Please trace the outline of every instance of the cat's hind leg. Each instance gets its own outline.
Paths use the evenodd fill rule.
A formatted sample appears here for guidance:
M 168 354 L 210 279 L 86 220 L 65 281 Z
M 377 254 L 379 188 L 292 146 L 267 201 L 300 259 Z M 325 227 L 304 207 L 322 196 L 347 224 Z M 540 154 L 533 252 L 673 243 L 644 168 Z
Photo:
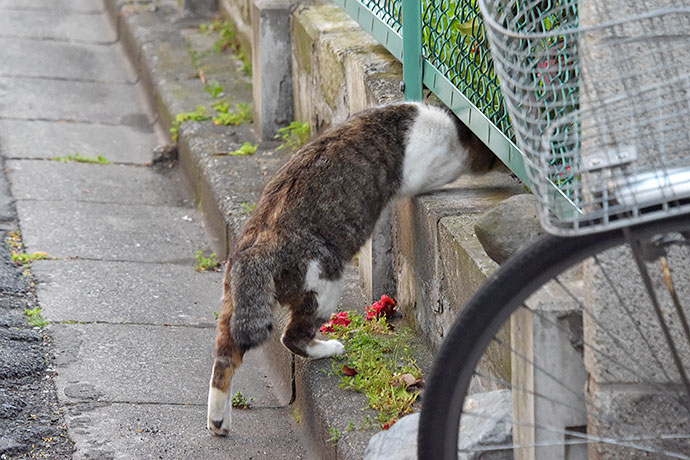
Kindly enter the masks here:
M 232 377 L 242 362 L 243 354 L 233 338 L 230 328 L 230 322 L 232 315 L 232 302 L 226 287 L 226 293 L 224 297 L 222 313 L 219 319 L 216 346 L 216 354 L 209 386 L 207 413 L 207 428 L 214 434 L 220 436 L 226 436 L 231 428 L 232 403 L 230 394 Z
M 304 295 L 290 303 L 291 318 L 281 339 L 282 343 L 295 354 L 314 359 L 318 359 L 341 354 L 345 351 L 341 342 L 334 340 L 323 341 L 314 338 L 320 325 L 327 321 L 336 309 L 342 290 L 343 279 L 339 278 L 330 280 L 321 277 L 322 271 L 318 262 L 312 261 L 309 265 L 305 278 Z

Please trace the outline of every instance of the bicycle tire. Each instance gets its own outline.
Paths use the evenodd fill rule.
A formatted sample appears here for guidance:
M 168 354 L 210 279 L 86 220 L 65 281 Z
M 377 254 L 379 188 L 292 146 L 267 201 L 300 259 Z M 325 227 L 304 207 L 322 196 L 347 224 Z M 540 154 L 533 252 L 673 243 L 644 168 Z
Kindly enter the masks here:
M 418 459 L 423 460 L 457 459 L 458 455 L 458 433 L 465 399 L 478 362 L 490 343 L 515 311 L 533 294 L 550 281 L 587 259 L 612 249 L 626 246 L 626 230 L 617 229 L 599 234 L 571 237 L 544 236 L 531 246 L 521 251 L 494 272 L 469 301 L 451 327 L 437 355 L 423 395 L 418 437 Z M 690 217 L 682 215 L 633 227 L 629 230 L 635 239 L 646 239 L 652 236 L 684 231 L 690 229 Z

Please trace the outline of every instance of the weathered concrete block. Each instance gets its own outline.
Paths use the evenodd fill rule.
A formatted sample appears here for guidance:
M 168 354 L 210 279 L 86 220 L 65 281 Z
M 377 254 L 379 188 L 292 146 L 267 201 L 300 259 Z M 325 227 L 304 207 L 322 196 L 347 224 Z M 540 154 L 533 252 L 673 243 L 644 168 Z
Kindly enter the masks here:
M 649 386 L 635 385 L 600 385 L 590 382 L 588 386 L 588 395 L 590 403 L 588 434 L 608 439 L 626 440 L 619 446 L 609 443 L 592 443 L 589 447 L 589 458 L 600 460 L 625 460 L 633 458 L 660 459 L 673 457 L 660 454 L 647 453 L 635 448 L 627 448 L 625 444 L 666 450 L 680 455 L 690 453 L 690 441 L 686 438 L 690 430 L 690 422 L 687 409 L 680 398 L 649 391 Z
M 582 316 L 580 305 L 556 283 L 550 283 L 524 302 L 528 308 L 519 308 L 511 317 L 510 347 L 514 350 L 511 361 L 514 413 L 514 439 L 516 443 L 528 446 L 543 443 L 545 447 L 535 448 L 529 447 L 516 450 L 516 460 L 549 460 L 586 458 L 586 445 L 563 445 L 564 435 L 561 430 L 580 430 L 587 425 L 587 418 L 584 392 L 587 376 L 583 363 Z M 582 290 L 581 274 L 576 271 L 563 279 L 570 291 L 578 295 Z
M 452 273 L 469 273 L 461 265 L 477 267 L 477 263 L 464 256 L 454 262 L 457 252 L 452 248 L 474 239 L 470 224 L 467 236 L 450 236 L 448 231 L 444 240 L 439 235 L 439 223 L 445 217 L 462 215 L 475 217 L 510 196 L 521 192 L 521 187 L 503 170 L 494 170 L 484 175 L 462 177 L 440 191 L 399 202 L 393 212 L 394 262 L 398 302 L 405 317 L 416 325 L 418 330 L 423 332 L 434 346 L 440 345 L 444 335 L 460 309 L 460 305 L 450 305 L 449 300 L 444 294 L 445 269 Z M 449 290 L 450 297 L 461 302 L 469 298 L 486 276 L 477 276 L 481 269 L 468 276 L 478 282 L 470 286 L 454 287 Z M 483 251 L 470 250 L 462 252 L 468 255 L 478 255 Z M 484 256 L 481 266 L 487 264 L 488 259 Z M 445 227 L 449 231 L 457 226 L 449 225 Z M 448 247 L 442 251 L 440 246 L 442 242 Z M 441 254 L 445 254 L 445 261 L 441 261 Z
M 487 212 L 477 220 L 474 229 L 477 237 L 488 255 L 496 262 L 501 264 L 517 251 L 533 242 L 535 238 L 543 233 L 538 217 L 537 198 L 530 194 L 521 194 L 509 198 Z
M 384 211 L 377 222 L 371 237 L 359 251 L 360 283 L 368 300 L 378 300 L 384 294 L 391 296 L 396 292 L 392 250 L 393 246 L 392 229 L 392 205 L 389 205 Z
M 295 0 L 254 0 L 251 5 L 251 18 L 253 39 L 252 68 L 254 108 L 254 125 L 258 138 L 265 140 L 273 139 L 277 134 L 279 128 L 288 125 L 293 119 L 292 64 L 292 52 L 290 23 L 287 19 Z
M 446 217 L 441 219 L 439 225 L 441 279 L 440 293 L 443 310 L 432 318 L 443 337 L 459 314 L 462 308 L 478 288 L 498 266 L 489 258 L 476 238 L 472 229 L 478 214 Z M 475 375 L 469 392 L 485 392 L 505 388 L 505 384 L 501 385 L 498 381 L 509 382 L 511 373 L 509 351 L 492 342 L 477 366 L 482 376 L 492 376 L 484 379 Z M 503 343 L 510 343 L 510 326 L 505 326 L 497 335 Z
M 585 279 L 586 285 L 584 306 L 590 314 L 584 316 L 585 340 L 593 346 L 585 351 L 585 362 L 593 380 L 599 383 L 640 383 L 644 380 L 667 383 L 680 382 L 680 378 L 632 255 L 627 248 L 615 248 L 597 256 L 597 260 L 585 263 Z M 690 345 L 684 337 L 677 314 L 663 279 L 658 261 L 647 265 L 652 282 L 683 363 L 686 369 L 690 368 Z M 687 266 L 687 252 L 676 249 L 669 254 L 668 263 L 671 268 L 677 294 L 680 300 L 690 298 L 690 270 Z
M 205 17 L 214 14 L 218 8 L 218 0 L 180 0 L 180 4 L 182 11 L 185 16 L 198 16 Z
M 397 89 L 401 76 L 401 66 L 392 56 L 343 11 L 334 4 L 304 6 L 297 8 L 292 17 L 293 59 L 293 85 L 295 104 L 295 118 L 310 122 L 313 132 L 318 132 L 329 125 L 343 121 L 352 113 L 386 102 L 400 100 L 402 96 Z

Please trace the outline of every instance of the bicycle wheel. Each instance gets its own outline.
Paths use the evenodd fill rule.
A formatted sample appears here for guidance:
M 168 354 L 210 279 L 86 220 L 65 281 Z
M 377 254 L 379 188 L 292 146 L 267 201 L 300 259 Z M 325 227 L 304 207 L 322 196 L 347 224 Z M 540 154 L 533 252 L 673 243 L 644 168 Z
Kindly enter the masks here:
M 690 459 L 690 334 L 686 317 L 690 312 L 690 232 L 690 216 L 679 216 L 630 228 L 571 238 L 547 236 L 503 264 L 475 294 L 451 328 L 437 356 L 423 396 L 418 439 L 418 459 L 428 460 L 465 458 L 566 459 L 600 459 L 673 458 Z M 507 411 L 492 407 L 476 408 L 479 393 L 508 388 Z M 502 424 L 508 429 L 503 438 L 494 432 L 482 439 L 465 439 L 465 431 L 488 420 L 493 428 Z

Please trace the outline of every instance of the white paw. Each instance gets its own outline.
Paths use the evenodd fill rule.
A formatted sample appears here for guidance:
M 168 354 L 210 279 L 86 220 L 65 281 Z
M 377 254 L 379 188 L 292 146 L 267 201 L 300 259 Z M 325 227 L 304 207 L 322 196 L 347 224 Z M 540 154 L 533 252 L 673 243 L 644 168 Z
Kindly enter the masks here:
M 343 354 L 345 350 L 343 344 L 337 340 L 332 340 L 324 341 L 315 339 L 306 347 L 306 352 L 309 357 L 313 359 L 318 359 Z
M 231 412 L 232 408 L 231 400 L 229 392 L 223 392 L 219 389 L 210 385 L 209 390 L 207 420 L 207 427 L 214 435 L 221 436 L 226 436 L 229 432 L 231 428 L 232 416 Z

